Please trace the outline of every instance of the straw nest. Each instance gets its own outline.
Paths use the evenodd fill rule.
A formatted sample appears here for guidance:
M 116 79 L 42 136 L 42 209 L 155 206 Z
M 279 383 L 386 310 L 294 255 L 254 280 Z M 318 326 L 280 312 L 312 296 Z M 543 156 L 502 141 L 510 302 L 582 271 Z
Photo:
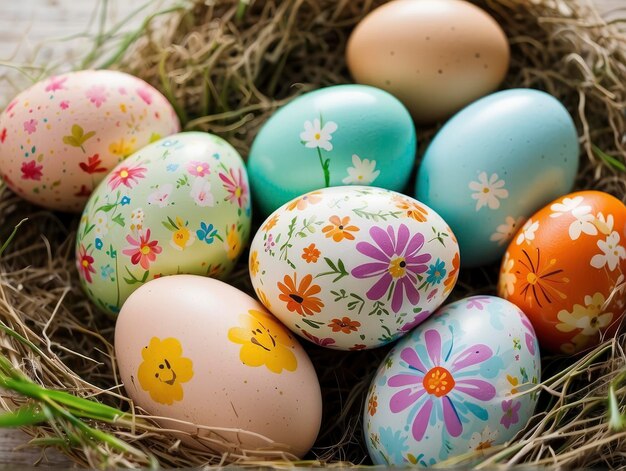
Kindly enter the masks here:
M 35 446 L 57 446 L 78 464 L 94 467 L 192 466 L 229 463 L 254 464 L 259 457 L 234 448 L 221 455 L 186 447 L 130 404 L 120 383 L 112 351 L 113 321 L 98 313 L 81 292 L 74 266 L 73 249 L 77 218 L 38 209 L 16 198 L 9 190 L 0 189 L 0 246 L 22 218 L 28 218 L 0 259 L 0 381 L 11 391 L 0 396 L 0 406 L 8 411 L 24 405 L 22 416 L 10 419 L 23 425 Z M 187 129 L 199 129 L 223 135 L 245 156 L 258 128 L 278 106 L 311 89 L 350 81 L 342 54 L 348 35 L 360 19 L 383 1 L 363 0 L 269 0 L 265 1 L 197 0 L 147 18 L 143 29 L 116 42 L 112 34 L 100 39 L 87 60 L 101 66 L 115 67 L 140 76 L 160 89 L 173 103 Z M 480 0 L 477 4 L 492 13 L 507 33 L 512 47 L 512 64 L 503 88 L 530 87 L 546 90 L 566 104 L 579 127 L 581 162 L 577 187 L 600 189 L 626 200 L 626 144 L 625 140 L 626 80 L 626 35 L 617 23 L 609 25 L 583 0 Z M 514 441 L 485 455 L 470 457 L 476 467 L 525 464 L 573 467 L 626 466 L 626 418 L 619 413 L 626 407 L 625 333 L 575 358 L 545 357 L 542 390 L 536 415 Z M 317 366 L 324 393 L 325 415 L 320 438 L 305 464 L 369 463 L 359 424 L 363 400 L 370 378 L 386 350 L 343 353 L 305 345 Z M 452 297 L 459 298 L 471 292 L 492 293 L 498 267 L 465 270 Z M 250 290 L 244 263 L 230 281 L 243 289 Z M 419 130 L 420 151 L 424 150 L 437 126 Z M 87 398 L 125 412 L 121 417 L 117 411 L 73 398 Z M 266 456 L 276 467 L 290 456 Z M 73 396 L 55 395 L 51 390 L 66 390 Z

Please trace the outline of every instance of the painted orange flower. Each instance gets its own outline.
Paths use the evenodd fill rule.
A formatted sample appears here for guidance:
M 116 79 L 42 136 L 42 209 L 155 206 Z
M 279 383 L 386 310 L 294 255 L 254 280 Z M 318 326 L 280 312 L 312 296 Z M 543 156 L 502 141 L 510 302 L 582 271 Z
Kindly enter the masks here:
M 374 416 L 377 410 L 378 403 L 377 400 L 377 396 L 378 395 L 374 394 L 369 398 L 368 403 L 368 412 L 370 416 Z
M 328 326 L 331 327 L 333 332 L 340 332 L 348 334 L 352 332 L 356 332 L 361 325 L 361 322 L 351 320 L 349 317 L 344 316 L 342 319 L 334 318 Z
M 394 201 L 396 205 L 396 207 L 404 211 L 406 216 L 415 220 L 419 222 L 425 222 L 427 218 L 428 213 L 425 208 L 415 202 L 405 198 L 399 197 L 394 197 Z
M 329 218 L 330 225 L 325 226 L 321 232 L 325 233 L 327 238 L 331 237 L 336 242 L 341 242 L 344 238 L 348 240 L 354 240 L 355 238 L 351 232 L 355 232 L 360 231 L 358 227 L 353 225 L 349 225 L 350 221 L 350 217 L 347 216 L 340 219 L 338 216 L 334 215 Z
M 447 278 L 444 281 L 444 294 L 450 293 L 454 287 L 457 281 L 460 264 L 460 257 L 458 251 L 454 256 L 452 262 L 453 269 L 449 271 Z
M 315 191 L 306 194 L 300 197 L 293 200 L 287 205 L 286 210 L 291 211 L 295 209 L 304 210 L 310 204 L 312 205 L 320 202 L 322 198 L 320 195 L 322 193 L 319 191 Z
M 309 246 L 304 248 L 303 252 L 301 257 L 308 263 L 316 263 L 321 253 L 316 247 L 315 244 L 310 244 Z
M 267 232 L 273 228 L 276 224 L 278 222 L 279 218 L 278 214 L 274 214 L 269 218 L 261 228 L 261 230 Z
M 515 273 L 520 291 L 525 300 L 529 298 L 529 305 L 532 306 L 534 301 L 539 307 L 543 307 L 542 302 L 551 304 L 555 296 L 565 300 L 568 296 L 558 288 L 562 285 L 569 283 L 569 278 L 563 276 L 563 270 L 556 267 L 557 260 L 553 258 L 548 260 L 542 259 L 540 249 L 536 248 L 536 257 L 525 249 L 522 250 L 522 257 L 518 258 Z
M 312 315 L 315 313 L 319 313 L 324 305 L 320 298 L 313 295 L 320 293 L 321 289 L 318 285 L 312 284 L 312 275 L 307 275 L 302 279 L 298 285 L 296 272 L 292 278 L 285 274 L 284 283 L 278 282 L 277 285 L 281 293 L 278 298 L 287 304 L 287 309 L 292 312 L 296 312 L 303 316 Z

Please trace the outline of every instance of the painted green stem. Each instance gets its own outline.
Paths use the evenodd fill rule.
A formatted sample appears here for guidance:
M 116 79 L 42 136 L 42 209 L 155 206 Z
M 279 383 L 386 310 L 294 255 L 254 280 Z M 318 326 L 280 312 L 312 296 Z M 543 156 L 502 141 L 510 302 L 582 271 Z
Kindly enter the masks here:
M 317 146 L 317 151 L 320 163 L 321 166 L 324 174 L 325 186 L 325 187 L 329 187 L 330 185 L 330 175 L 329 170 L 330 158 L 325 161 L 324 161 L 321 153 L 321 149 Z

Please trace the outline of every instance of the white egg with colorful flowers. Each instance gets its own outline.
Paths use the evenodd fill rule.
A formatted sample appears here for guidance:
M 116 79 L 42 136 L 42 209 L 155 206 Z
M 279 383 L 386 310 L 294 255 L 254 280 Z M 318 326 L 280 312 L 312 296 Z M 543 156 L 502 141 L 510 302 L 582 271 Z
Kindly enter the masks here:
M 458 244 L 448 225 L 436 212 L 412 198 L 386 189 L 362 186 L 337 186 L 306 193 L 277 209 L 265 222 L 255 236 L 251 245 L 249 264 L 251 280 L 259 298 L 268 309 L 294 332 L 321 346 L 346 350 L 357 350 L 377 347 L 393 341 L 424 321 L 444 302 L 456 283 L 459 266 Z

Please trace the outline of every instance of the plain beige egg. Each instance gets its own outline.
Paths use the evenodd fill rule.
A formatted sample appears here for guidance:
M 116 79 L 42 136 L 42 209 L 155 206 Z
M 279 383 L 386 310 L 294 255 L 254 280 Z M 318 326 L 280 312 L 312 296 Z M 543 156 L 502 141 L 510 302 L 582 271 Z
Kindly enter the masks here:
M 358 24 L 350 37 L 346 51 L 348 67 L 356 82 L 381 88 L 393 94 L 406 105 L 416 122 L 432 122 L 448 117 L 467 104 L 495 90 L 505 77 L 509 65 L 510 53 L 507 39 L 501 28 L 489 14 L 472 4 L 461 0 L 395 0 L 375 9 Z
M 115 349 L 121 378 L 127 392 L 135 403 L 152 415 L 162 417 L 158 421 L 161 426 L 189 433 L 182 439 L 193 446 L 208 446 L 216 451 L 240 454 L 246 450 L 249 456 L 276 459 L 282 451 L 301 458 L 312 447 L 320 428 L 322 408 L 320 386 L 312 363 L 293 335 L 254 299 L 237 289 L 217 280 L 193 275 L 174 275 L 150 281 L 135 291 L 123 305 L 116 324 Z M 179 421 L 190 422 L 201 427 L 197 427 Z

